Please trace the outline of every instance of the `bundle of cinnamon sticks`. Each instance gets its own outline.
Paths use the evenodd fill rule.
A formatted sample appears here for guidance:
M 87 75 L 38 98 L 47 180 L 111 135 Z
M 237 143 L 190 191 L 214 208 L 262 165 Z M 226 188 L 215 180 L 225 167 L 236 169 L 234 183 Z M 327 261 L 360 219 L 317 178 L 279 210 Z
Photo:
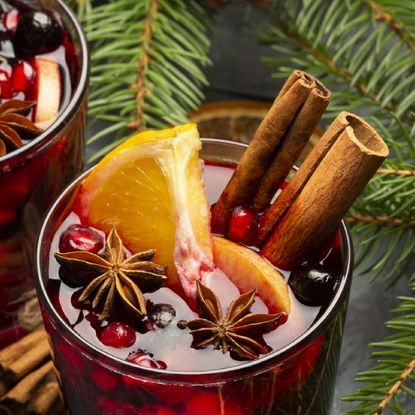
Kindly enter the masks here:
M 282 192 L 274 201 L 276 193 L 286 179 L 321 118 L 329 102 L 330 92 L 319 80 L 304 72 L 296 70 L 290 76 L 276 98 L 270 110 L 260 125 L 226 188 L 212 210 L 212 231 L 226 235 L 232 210 L 238 206 L 250 207 L 262 214 L 258 230 L 261 253 L 274 264 L 284 269 L 288 269 L 311 255 L 335 230 L 341 220 L 388 154 L 388 148 L 376 131 L 360 117 L 352 113 L 342 112 L 338 115 Z
M 53 413 L 62 413 L 55 411 L 60 408 L 59 387 L 54 372 L 46 332 L 42 330 L 36 330 L 11 345 L 0 351 L 0 415 L 45 415 Z

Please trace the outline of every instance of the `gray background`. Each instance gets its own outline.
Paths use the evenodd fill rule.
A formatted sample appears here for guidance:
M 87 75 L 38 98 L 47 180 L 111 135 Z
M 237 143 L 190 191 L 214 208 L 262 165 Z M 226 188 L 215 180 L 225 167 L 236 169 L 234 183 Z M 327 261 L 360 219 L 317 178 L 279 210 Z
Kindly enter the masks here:
M 268 48 L 257 44 L 252 24 L 260 25 L 262 20 L 261 14 L 247 5 L 244 0 L 233 2 L 218 13 L 216 26 L 212 36 L 212 55 L 213 65 L 206 70 L 211 85 L 206 91 L 207 101 L 246 99 L 272 100 L 282 84 L 273 78 L 270 71 L 261 62 L 261 57 L 272 53 Z M 341 400 L 342 396 L 355 390 L 359 385 L 353 378 L 360 371 L 370 367 L 374 363 L 370 359 L 370 350 L 367 343 L 382 340 L 387 333 L 383 323 L 391 317 L 390 310 L 397 305 L 396 296 L 409 294 L 408 281 L 404 278 L 393 287 L 388 289 L 381 282 L 369 283 L 370 275 L 355 276 L 353 283 L 344 336 L 331 415 L 344 414 L 351 404 Z M 415 404 L 412 400 L 407 406 L 408 411 L 415 409 Z

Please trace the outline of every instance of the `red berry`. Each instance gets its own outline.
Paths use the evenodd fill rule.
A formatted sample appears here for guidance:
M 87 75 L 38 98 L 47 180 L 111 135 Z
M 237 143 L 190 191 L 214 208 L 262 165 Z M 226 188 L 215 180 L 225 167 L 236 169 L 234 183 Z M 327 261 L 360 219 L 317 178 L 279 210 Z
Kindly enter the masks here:
M 243 415 L 244 413 L 241 409 L 236 402 L 226 399 L 221 402 L 220 395 L 209 392 L 201 392 L 196 394 L 187 401 L 185 415 L 220 415 L 225 412 L 228 415 Z M 222 405 L 225 405 L 224 412 L 223 410 Z
M 135 330 L 125 323 L 117 322 L 110 323 L 101 330 L 98 335 L 99 339 L 104 345 L 116 348 L 123 348 L 132 346 L 136 340 L 136 334 Z
M 116 387 L 118 382 L 115 376 L 100 370 L 91 373 L 91 377 L 97 386 L 99 388 L 107 392 L 109 392 L 113 391 Z
M 258 224 L 256 214 L 252 211 L 246 208 L 240 207 L 236 207 L 233 211 L 230 219 L 229 228 L 227 236 L 230 240 L 237 242 L 241 242 L 247 244 L 251 244 L 254 242 L 257 230 Z
M 59 248 L 60 252 L 68 252 L 80 250 L 94 253 L 98 253 L 102 249 L 104 245 L 104 239 L 102 235 L 96 230 L 92 228 L 79 224 L 70 225 L 61 235 L 59 242 Z
M 6 71 L 2 70 L 0 70 L 0 92 L 1 98 L 6 99 L 11 99 L 13 96 L 13 90 L 11 81 L 9 76 Z
M 14 65 L 12 77 L 12 84 L 14 92 L 26 92 L 30 87 L 34 77 L 34 71 L 32 67 L 26 61 L 20 61 Z
M 177 412 L 170 409 L 164 407 L 159 404 L 149 404 L 144 406 L 139 409 L 141 415 L 177 415 Z
M 130 355 L 127 360 L 138 365 L 150 368 L 161 369 L 166 369 L 167 365 L 163 362 L 158 360 L 153 359 L 152 355 L 143 350 L 138 350 L 138 351 Z
M 14 32 L 17 26 L 19 19 L 19 12 L 17 9 L 13 9 L 3 15 L 3 24 L 6 30 L 12 32 Z

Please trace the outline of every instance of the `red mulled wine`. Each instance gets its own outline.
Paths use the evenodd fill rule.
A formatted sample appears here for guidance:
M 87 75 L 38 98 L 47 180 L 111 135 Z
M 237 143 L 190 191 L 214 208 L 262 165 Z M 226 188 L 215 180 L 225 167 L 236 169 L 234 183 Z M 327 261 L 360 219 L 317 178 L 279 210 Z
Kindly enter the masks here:
M 55 252 L 69 252 L 75 246 L 86 252 L 102 254 L 106 236 L 101 230 L 91 227 L 74 202 L 77 187 L 73 186 L 57 203 L 46 221 L 39 248 L 50 253 L 38 258 L 41 281 L 40 293 L 44 319 L 54 347 L 55 363 L 60 372 L 60 379 L 66 403 L 71 414 L 162 414 L 205 415 L 280 414 L 295 413 L 324 414 L 329 402 L 338 355 L 350 276 L 349 241 L 342 224 L 341 229 L 315 257 L 297 266 L 291 272 L 284 272 L 284 277 L 291 280 L 294 293 L 290 288 L 291 310 L 288 319 L 283 318 L 262 336 L 264 351 L 255 360 L 247 361 L 231 353 L 223 353 L 213 347 L 195 348 L 188 321 L 197 318 L 198 308 L 174 285 L 167 285 L 144 293 L 147 316 L 139 321 L 123 311 L 102 320 L 93 306 L 82 301 L 82 290 L 66 278 L 54 257 Z M 213 156 L 218 148 L 236 160 L 243 148 L 234 143 L 206 140 L 202 154 L 206 161 L 204 173 L 207 194 L 210 204 L 216 201 L 233 172 L 232 165 Z M 257 219 L 247 207 L 236 210 L 227 237 L 239 243 L 250 243 L 250 249 L 256 251 L 254 230 Z M 206 284 L 219 299 L 225 311 L 240 293 L 236 285 L 223 274 L 217 273 Z M 266 313 L 272 312 L 257 294 L 251 308 L 251 312 Z M 127 245 L 122 248 L 127 259 L 133 254 Z M 300 274 L 304 285 L 297 281 Z
M 31 275 L 31 261 L 36 231 L 44 213 L 53 199 L 66 184 L 82 171 L 86 103 L 85 98 L 88 76 L 88 64 L 86 40 L 74 15 L 62 1 L 44 2 L 36 1 L 0 0 L 0 209 L 0 348 L 25 332 L 18 322 L 18 310 L 31 295 L 27 293 L 33 286 Z

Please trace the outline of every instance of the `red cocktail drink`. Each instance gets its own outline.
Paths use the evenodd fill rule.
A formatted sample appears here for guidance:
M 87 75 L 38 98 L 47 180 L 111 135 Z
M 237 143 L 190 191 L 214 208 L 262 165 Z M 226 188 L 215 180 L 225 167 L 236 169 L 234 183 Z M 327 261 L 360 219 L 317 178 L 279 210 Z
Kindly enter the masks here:
M 199 337 L 191 334 L 200 308 L 173 284 L 144 290 L 147 317 L 138 320 L 126 312 L 103 318 L 91 304 L 82 300 L 83 291 L 67 277 L 53 257 L 57 251 L 68 252 L 81 247 L 84 251 L 101 253 L 108 233 L 93 227 L 79 207 L 77 192 L 87 173 L 63 193 L 49 212 L 40 235 L 37 254 L 38 288 L 45 325 L 51 339 L 54 357 L 66 405 L 71 414 L 155 414 L 214 415 L 298 413 L 305 414 L 325 414 L 330 403 L 351 277 L 352 256 L 350 239 L 343 222 L 334 238 L 307 264 L 297 264 L 290 277 L 295 294 L 289 289 L 291 310 L 288 316 L 276 310 L 260 295 L 262 287 L 258 286 L 256 296 L 249 305 L 252 313 L 280 316 L 262 333 L 252 337 L 259 345 L 242 341 L 243 349 L 230 344 L 230 352 L 216 350 L 213 344 L 203 348 Z M 210 139 L 203 141 L 201 156 L 205 161 L 204 178 L 209 203 L 214 203 L 224 188 L 245 148 L 242 144 Z M 206 283 L 214 294 L 204 291 L 205 298 L 219 298 L 224 313 L 244 290 L 239 290 L 237 280 L 219 273 Z M 307 267 L 323 275 L 335 276 L 328 294 L 320 293 L 324 298 L 307 298 L 294 275 L 304 273 Z M 249 211 L 235 211 L 234 228 L 226 235 L 245 249 L 244 239 L 249 233 L 252 255 L 256 256 L 255 235 L 245 231 L 251 227 Z M 128 245 L 122 248 L 127 259 L 133 254 Z M 259 351 L 253 359 L 246 359 L 246 352 Z M 246 335 L 250 330 L 236 331 L 232 334 Z M 283 271 L 284 278 L 288 279 L 291 273 Z
M 62 188 L 82 171 L 86 106 L 86 94 L 88 79 L 88 57 L 85 37 L 74 15 L 62 1 L 24 2 L 10 0 L 0 2 L 0 95 L 1 99 L 0 114 L 0 286 L 1 305 L 0 310 L 0 345 L 4 346 L 22 333 L 17 320 L 17 311 L 27 298 L 27 291 L 32 288 L 31 262 L 35 235 L 45 211 Z

